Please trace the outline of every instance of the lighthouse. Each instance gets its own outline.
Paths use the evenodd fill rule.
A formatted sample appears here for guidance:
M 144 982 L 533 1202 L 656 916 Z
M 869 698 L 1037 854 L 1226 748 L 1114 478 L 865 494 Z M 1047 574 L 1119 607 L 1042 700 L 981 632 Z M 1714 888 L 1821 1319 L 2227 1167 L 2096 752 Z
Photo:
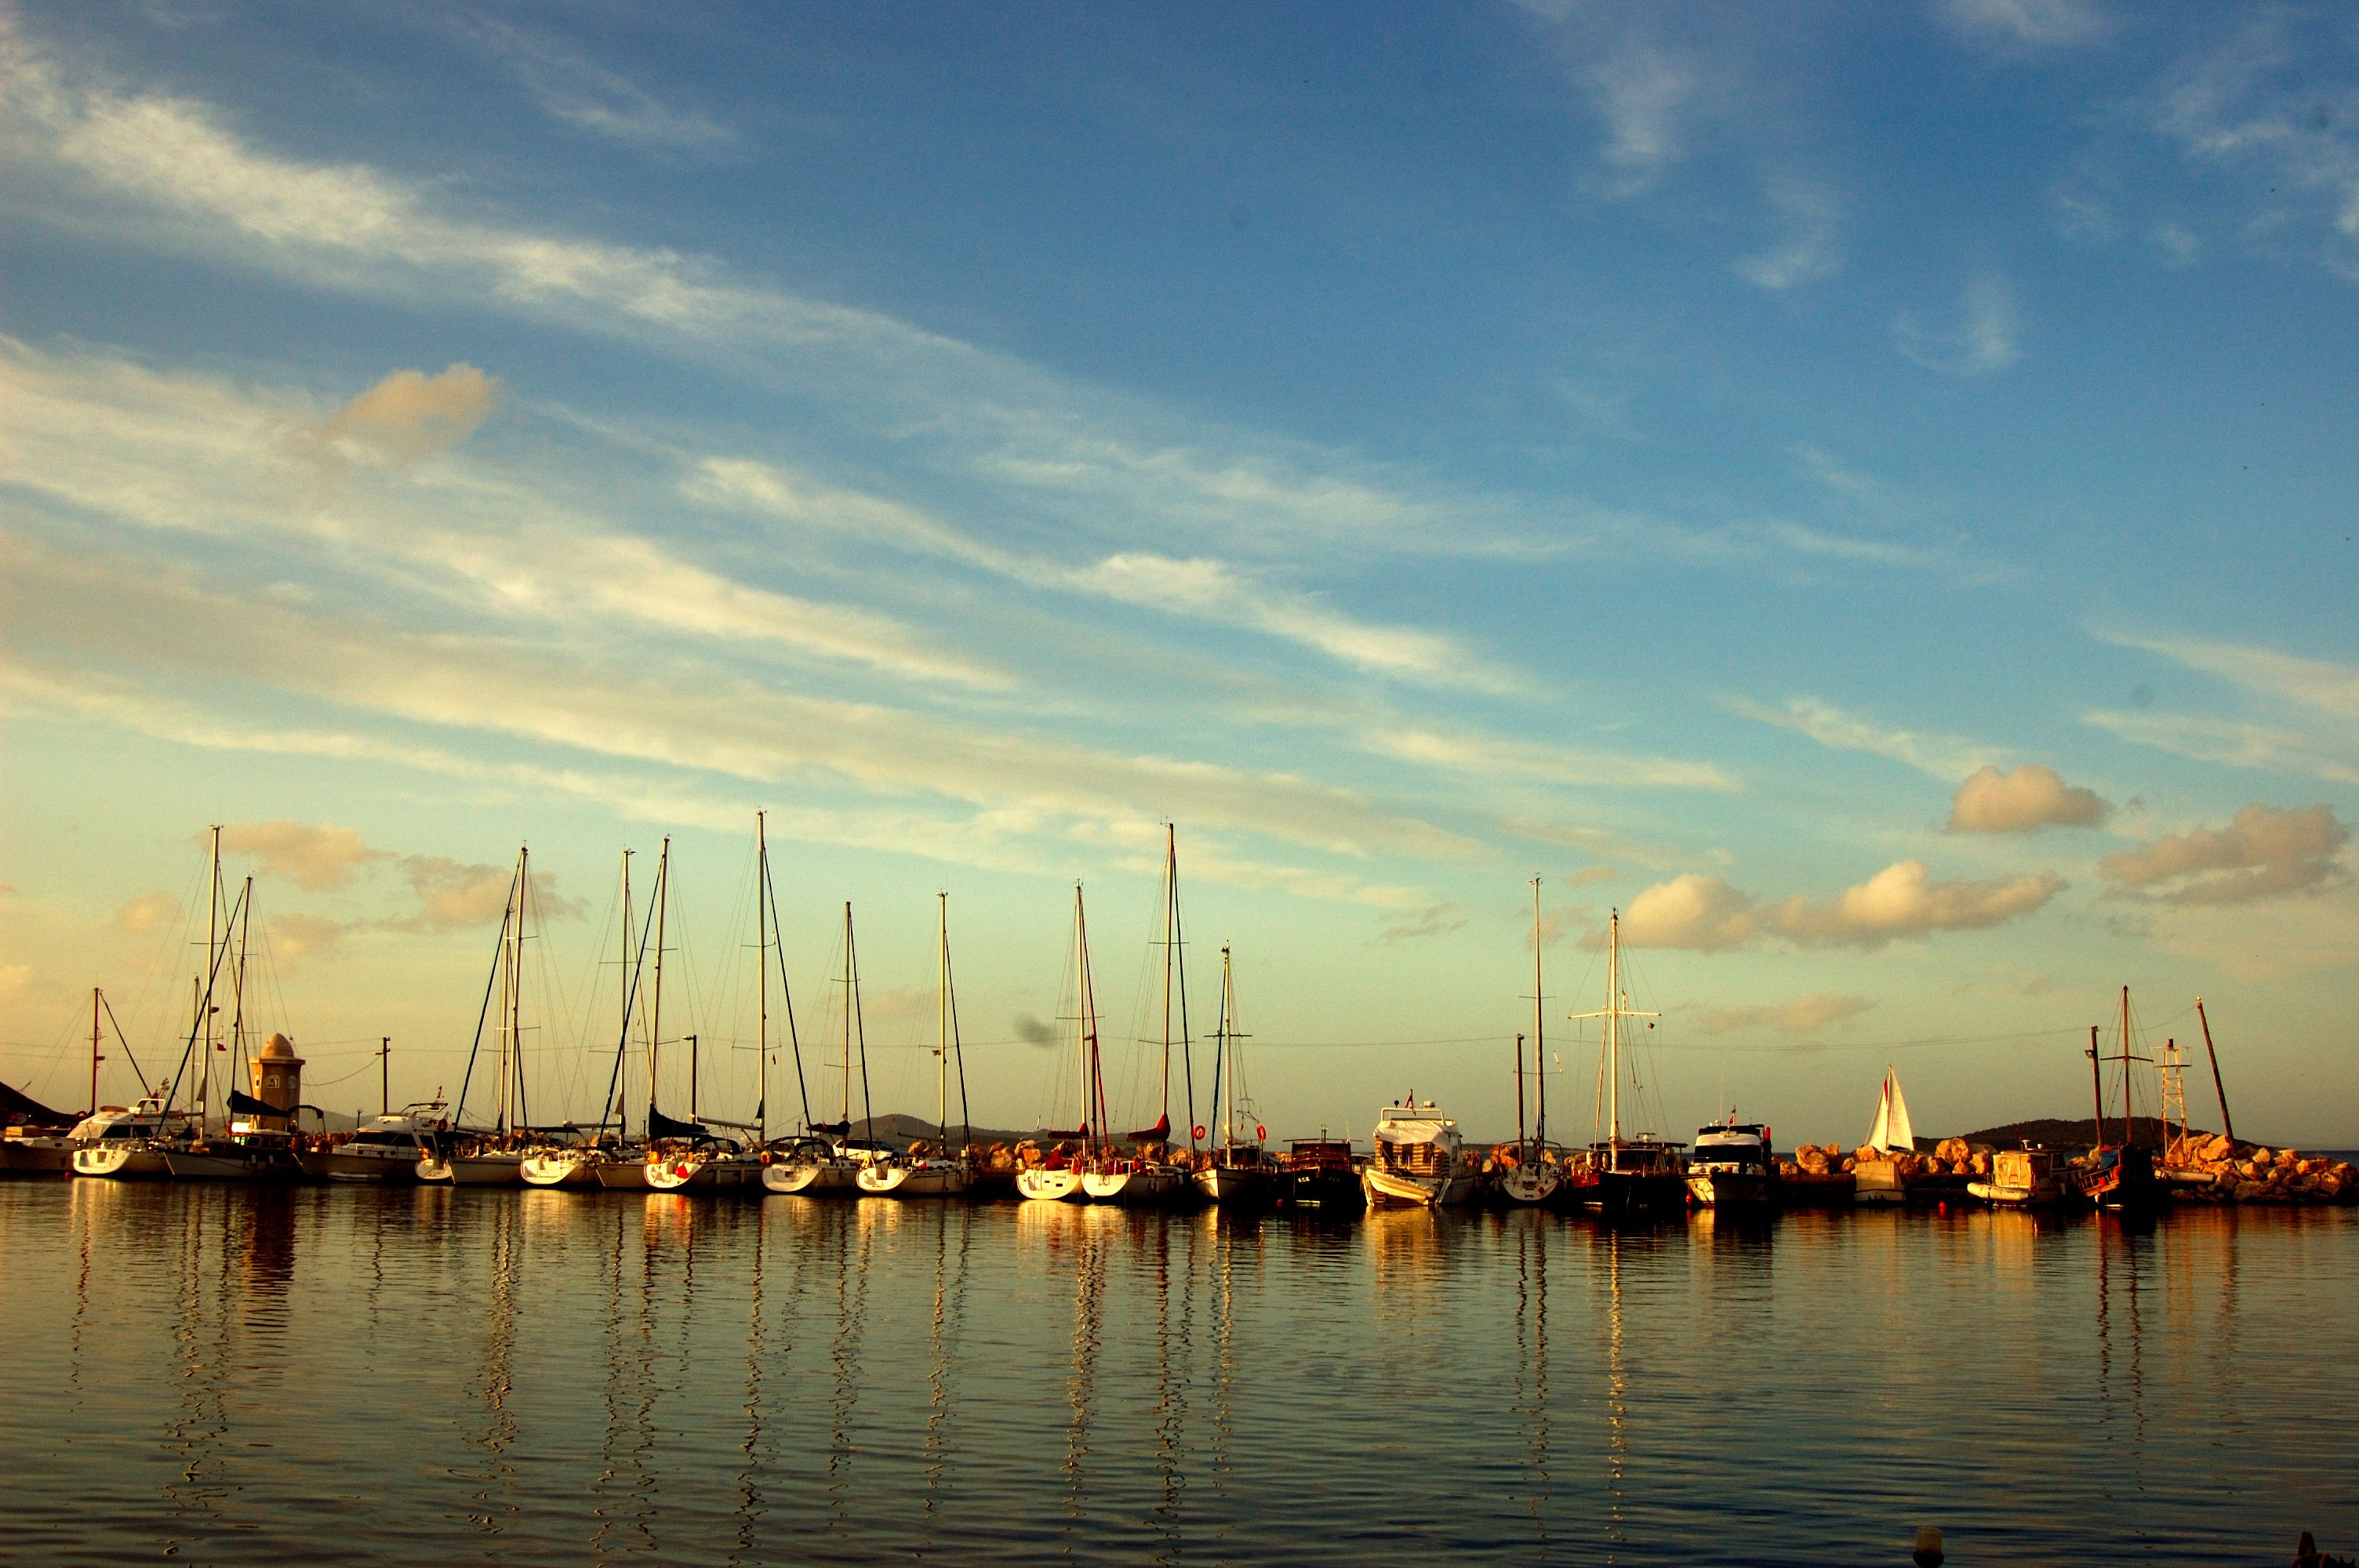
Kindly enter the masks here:
M 285 1108 L 287 1115 L 258 1116 L 254 1123 L 257 1130 L 288 1131 L 300 1098 L 301 1070 L 304 1065 L 288 1036 L 274 1032 L 260 1050 L 251 1066 L 255 1097 L 266 1105 Z

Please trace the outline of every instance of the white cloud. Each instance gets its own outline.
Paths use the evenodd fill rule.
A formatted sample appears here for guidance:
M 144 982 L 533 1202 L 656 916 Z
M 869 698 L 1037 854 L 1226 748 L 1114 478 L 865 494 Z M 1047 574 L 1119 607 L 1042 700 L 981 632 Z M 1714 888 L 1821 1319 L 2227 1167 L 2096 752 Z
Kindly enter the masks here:
M 2279 727 L 2180 714 L 2098 709 L 2083 713 L 2082 720 L 2128 741 L 2202 762 L 2245 769 L 2299 774 L 2333 783 L 2359 784 L 2359 746 L 2321 741 Z
M 1897 761 L 1944 782 L 1962 777 L 2003 754 L 1999 749 L 1963 737 L 1884 728 L 1811 697 L 1791 697 L 1779 708 L 1742 697 L 1723 697 L 1723 705 L 1742 716 L 1799 732 L 1828 749 L 1865 752 Z
M 1712 1035 L 1762 1030 L 1798 1035 L 1814 1033 L 1871 1010 L 1875 1004 L 1867 998 L 1854 994 L 1812 993 L 1784 1003 L 1746 1005 L 1732 1009 L 1705 1011 L 1700 1022 L 1703 1032 Z
M 399 370 L 382 379 L 308 433 L 322 456 L 349 457 L 354 447 L 397 462 L 414 461 L 459 444 L 473 434 L 497 405 L 498 382 L 470 364 L 455 363 L 431 377 L 417 370 Z
M 2242 768 L 2294 773 L 2342 784 L 2359 784 L 2359 669 L 2343 663 L 2291 655 L 2263 648 L 2197 639 L 2156 638 L 2118 631 L 2099 631 L 2104 641 L 2158 654 L 2186 668 L 2213 676 L 2269 708 L 2285 722 L 2268 723 L 2245 712 L 2232 719 L 2170 712 L 2092 710 L 2083 720 L 2131 741 L 2201 761 Z
M 1832 192 L 1821 182 L 1791 174 L 1766 178 L 1763 195 L 1778 222 L 1777 235 L 1766 248 L 1734 263 L 1732 269 L 1738 277 L 1763 288 L 1780 291 L 1828 278 L 1842 271 L 1841 208 Z
M 2345 881 L 2349 874 L 2335 859 L 2349 840 L 2349 832 L 2324 803 L 2302 808 L 2277 808 L 2256 802 L 2241 807 L 2224 828 L 2200 828 L 2163 837 L 2107 856 L 2099 862 L 2099 874 L 2120 887 L 2174 903 L 2222 905 L 2311 891 Z
M 1521 777 L 1570 785 L 1733 792 L 1741 787 L 1737 780 L 1717 765 L 1673 759 L 1596 752 L 1421 726 L 1387 727 L 1367 729 L 1359 741 L 1371 752 L 1440 769 L 1486 777 Z
M 2097 827 L 2110 816 L 2112 806 L 2088 788 L 2068 785 L 2053 769 L 2027 762 L 2006 773 L 1988 764 L 1969 776 L 1956 790 L 1946 831 L 1953 833 L 1995 833 L 2027 832 L 2049 826 Z
M 142 934 L 167 927 L 179 917 L 179 901 L 167 892 L 157 891 L 130 900 L 118 908 L 114 917 L 115 925 L 122 930 L 135 934 Z
M 2149 638 L 2121 632 L 2099 632 L 2104 641 L 2160 654 L 2182 665 L 2219 676 L 2249 692 L 2345 719 L 2359 719 L 2359 666 L 2287 654 L 2264 648 L 2194 639 Z
M 2105 37 L 2114 29 L 2114 18 L 2091 0 L 1941 0 L 1940 10 L 1945 20 L 1962 33 L 2011 46 L 2044 49 L 2087 43 Z
M 2064 884 L 2049 873 L 1982 881 L 1935 881 L 1922 862 L 1905 860 L 1823 903 L 1798 895 L 1768 904 L 1714 876 L 1689 873 L 1647 889 L 1632 901 L 1623 920 L 1623 941 L 1632 946 L 1718 951 L 1775 937 L 1800 946 L 1848 946 L 1874 951 L 1892 941 L 1945 931 L 1987 928 L 2031 914 L 2046 904 Z M 1601 947 L 1603 934 L 1596 934 L 1585 945 Z
M 2010 286 L 1997 275 L 1984 275 L 1971 280 L 1963 290 L 1957 324 L 1946 329 L 1927 328 L 1912 312 L 1903 311 L 1895 319 L 1896 342 L 1903 356 L 1928 369 L 1965 377 L 1980 376 L 2007 368 L 2021 359 L 2018 339 L 2022 324 Z
M 1612 57 L 1594 63 L 1585 74 L 1593 105 L 1608 134 L 1598 156 L 1616 173 L 1615 194 L 1631 195 L 1650 188 L 1664 171 L 1685 157 L 1689 122 L 1701 85 L 1692 67 L 1654 46 L 1634 41 Z

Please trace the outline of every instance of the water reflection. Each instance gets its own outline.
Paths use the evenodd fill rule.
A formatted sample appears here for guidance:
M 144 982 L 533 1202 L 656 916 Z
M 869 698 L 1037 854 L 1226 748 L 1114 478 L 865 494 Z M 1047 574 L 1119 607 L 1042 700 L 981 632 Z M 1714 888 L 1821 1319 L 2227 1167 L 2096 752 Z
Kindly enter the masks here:
M 1743 1524 L 1745 1551 L 1781 1561 L 1877 1561 L 1915 1520 L 1938 1520 L 1987 1560 L 2060 1560 L 2141 1539 L 2178 1558 L 2254 1556 L 2254 1543 L 2351 1512 L 2359 1484 L 2312 1457 L 2359 1439 L 2359 1409 L 2319 1373 L 2317 1332 L 2359 1287 L 2359 1216 L 2183 1214 L 2149 1231 L 2018 1214 L 1723 1217 L 1624 1231 L 1549 1215 L 1377 1214 L 1357 1227 L 1051 1206 L 707 1201 L 681 1195 L 277 1193 L 85 1183 L 0 1198 L 0 1294 L 29 1397 L 0 1409 L 38 1561 L 178 1554 L 220 1564 L 290 1561 L 348 1540 L 389 1561 L 1038 1562 L 1041 1559 L 1358 1563 L 1397 1550 L 1443 1561 L 1657 1560 L 1693 1546 L 1699 1503 Z

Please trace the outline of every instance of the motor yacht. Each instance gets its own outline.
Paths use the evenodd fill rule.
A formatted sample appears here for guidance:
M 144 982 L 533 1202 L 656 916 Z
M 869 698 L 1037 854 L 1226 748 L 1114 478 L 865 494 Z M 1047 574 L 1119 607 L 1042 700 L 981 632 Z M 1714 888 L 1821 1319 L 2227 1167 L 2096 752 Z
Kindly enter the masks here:
M 1419 1105 L 1413 1093 L 1382 1108 L 1373 1137 L 1374 1155 L 1360 1175 L 1368 1206 L 1403 1205 L 1437 1207 L 1468 1203 L 1476 1196 L 1480 1183 L 1480 1164 L 1466 1153 L 1456 1120 L 1439 1113 L 1431 1099 Z
M 1725 1122 L 1700 1128 L 1688 1156 L 1687 1186 L 1690 1202 L 1714 1208 L 1763 1208 L 1775 1206 L 1778 1195 L 1778 1175 L 1767 1126 L 1736 1123 L 1733 1111 Z

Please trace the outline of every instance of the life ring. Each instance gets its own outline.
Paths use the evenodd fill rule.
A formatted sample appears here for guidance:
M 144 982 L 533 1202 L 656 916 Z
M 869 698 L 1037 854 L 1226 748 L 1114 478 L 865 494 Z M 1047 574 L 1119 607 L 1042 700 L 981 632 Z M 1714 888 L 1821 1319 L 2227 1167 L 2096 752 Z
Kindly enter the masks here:
M 1267 1137 L 1266 1126 L 1256 1123 L 1256 1138 L 1266 1141 Z
M 1202 1140 L 1207 1136 L 1207 1128 L 1202 1124 L 1196 1124 L 1193 1129 L 1193 1134 L 1196 1139 Z

